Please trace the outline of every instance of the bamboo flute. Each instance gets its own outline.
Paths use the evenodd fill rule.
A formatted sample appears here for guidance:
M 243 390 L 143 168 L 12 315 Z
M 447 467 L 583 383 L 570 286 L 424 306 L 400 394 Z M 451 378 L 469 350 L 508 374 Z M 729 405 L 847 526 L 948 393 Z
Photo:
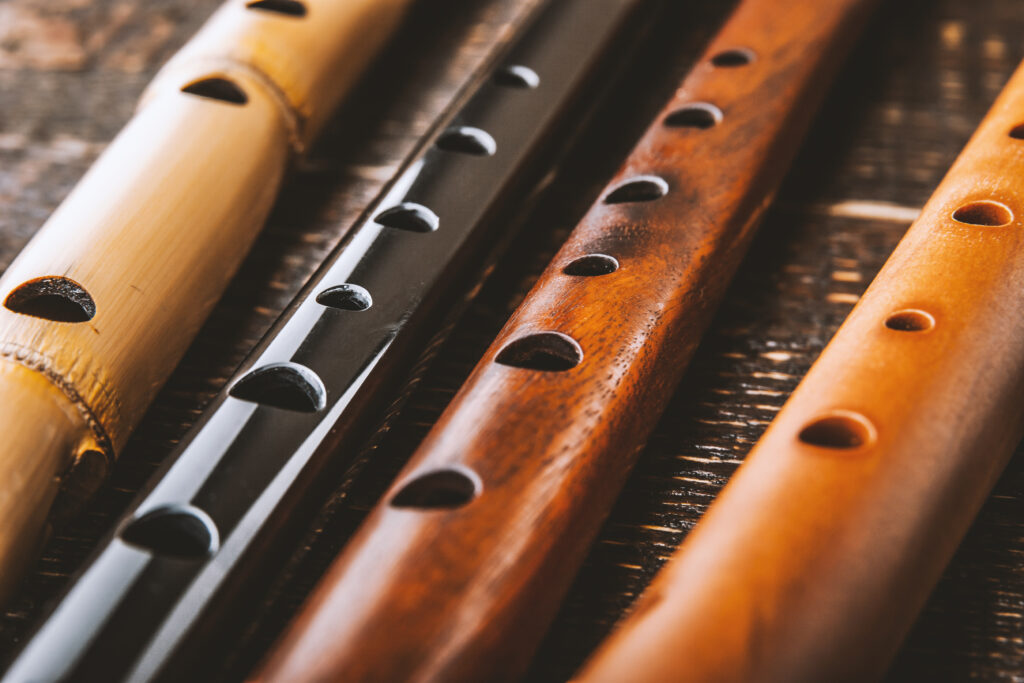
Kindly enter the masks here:
M 880 677 L 1024 433 L 1024 198 L 1024 65 L 1017 70 L 965 149 L 858 304 L 731 480 L 622 625 L 582 671 L 580 681 L 744 680 L 749 681 L 862 681 Z
M 82 499 L 96 488 L 142 414 L 187 347 L 247 251 L 267 215 L 290 158 L 302 150 L 396 24 L 408 0 L 256 0 L 231 0 L 223 5 L 196 36 L 162 69 L 145 93 L 133 118 L 0 279 L 0 399 L 6 407 L 0 428 L 9 440 L 0 464 L 0 600 L 10 593 L 42 539 L 47 518 L 60 489 Z
M 496 46 L 382 193 L 242 365 L 229 385 L 217 396 L 109 538 L 100 548 L 11 666 L 3 680 L 181 680 L 193 674 L 217 648 L 223 632 L 235 626 L 275 565 L 286 558 L 308 508 L 352 459 L 389 396 L 451 309 L 472 298 L 476 284 L 538 196 L 551 167 L 572 141 L 596 95 L 611 94 L 617 64 L 638 39 L 637 25 L 646 20 L 636 0 L 562 0 L 521 3 L 506 41 Z
M 508 323 L 394 485 L 326 575 L 255 679 L 260 681 L 507 680 L 522 674 L 644 441 L 675 386 L 751 236 L 794 154 L 830 79 L 874 4 L 855 0 L 789 2 L 784 13 L 770 0 L 744 0 Z

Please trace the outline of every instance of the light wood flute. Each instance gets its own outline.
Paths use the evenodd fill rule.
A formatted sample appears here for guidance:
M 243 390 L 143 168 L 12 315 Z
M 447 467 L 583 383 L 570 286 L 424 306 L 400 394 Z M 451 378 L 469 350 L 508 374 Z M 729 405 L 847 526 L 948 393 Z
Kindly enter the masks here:
M 578 681 L 860 681 L 880 677 L 1024 432 L 1024 66 L 1020 67 L 921 214 L 811 370 L 721 494 L 626 620 L 583 670 Z
M 399 19 L 409 0 L 231 0 L 220 8 L 201 31 L 161 71 L 145 93 L 135 116 L 0 279 L 0 403 L 7 407 L 0 419 L 6 443 L 0 462 L 0 600 L 9 593 L 42 538 L 45 523 L 60 489 L 80 499 L 96 487 L 157 391 L 188 346 L 250 246 L 269 211 L 289 159 L 304 149 Z
M 744 0 L 640 141 L 600 200 L 592 207 L 483 358 L 403 473 L 328 573 L 256 679 L 262 681 L 509 680 L 523 673 L 639 451 L 672 393 L 754 231 L 792 159 L 831 78 L 874 4 L 869 0 L 788 0 Z

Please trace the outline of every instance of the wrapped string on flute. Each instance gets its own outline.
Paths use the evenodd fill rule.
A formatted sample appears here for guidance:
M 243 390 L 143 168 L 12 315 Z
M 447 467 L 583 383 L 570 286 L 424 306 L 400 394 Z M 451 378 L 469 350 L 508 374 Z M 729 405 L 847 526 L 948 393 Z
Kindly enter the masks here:
M 84 498 L 95 489 L 154 396 L 188 346 L 250 246 L 268 214 L 288 162 L 319 130 L 323 121 L 397 23 L 408 0 L 301 0 L 269 2 L 230 0 L 210 20 L 204 29 L 160 72 L 143 97 L 136 114 L 0 279 L 0 398 L 8 408 L 0 417 L 0 428 L 9 440 L 0 461 L 0 597 L 9 593 L 43 537 L 44 524 L 60 488 Z
M 635 0 L 521 1 L 511 25 L 393 179 L 262 340 L 171 455 L 164 470 L 148 486 L 12 664 L 4 680 L 181 680 L 191 675 L 248 609 L 266 577 L 286 559 L 311 505 L 345 469 L 428 339 L 443 328 L 448 313 L 470 299 L 493 257 L 510 241 L 544 186 L 544 178 L 573 140 L 595 98 L 610 94 L 621 58 L 636 44 L 644 18 Z
M 748 681 L 858 681 L 879 679 L 1024 433 L 1024 188 L 1024 65 L 1017 70 L 983 122 L 874 281 L 774 421 L 691 534 L 641 598 L 634 611 L 584 668 L 579 681 L 743 680 Z
M 717 36 L 494 342 L 394 485 L 326 575 L 257 676 L 257 681 L 510 680 L 523 672 L 639 451 L 671 394 L 824 95 L 825 87 L 875 4 L 869 0 L 800 0 L 787 3 L 785 13 L 772 0 L 744 0 Z

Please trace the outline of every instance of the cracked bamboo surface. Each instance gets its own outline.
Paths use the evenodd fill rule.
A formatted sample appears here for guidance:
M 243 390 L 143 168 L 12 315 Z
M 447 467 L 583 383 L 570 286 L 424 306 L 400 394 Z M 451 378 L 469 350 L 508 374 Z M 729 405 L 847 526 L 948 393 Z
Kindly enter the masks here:
M 206 318 L 251 245 L 270 210 L 290 158 L 309 140 L 400 18 L 407 0 L 336 2 L 329 0 L 306 0 L 304 17 L 248 8 L 243 0 L 231 0 L 155 79 L 135 115 L 0 279 L 0 294 L 9 305 L 0 310 L 0 356 L 7 399 L 19 410 L 4 412 L 0 428 L 12 442 L 2 455 L 5 470 L 32 469 L 34 485 L 24 485 L 20 478 L 5 479 L 0 490 L 0 515 L 9 520 L 0 536 L 0 598 L 10 591 L 19 574 L 15 569 L 38 543 L 44 520 L 61 486 L 84 496 L 102 478 L 90 454 L 86 476 L 73 472 L 84 455 L 99 451 L 111 462 Z M 73 323 L 50 311 L 15 312 L 11 293 L 41 278 L 53 278 L 90 296 L 90 308 Z M 47 380 L 63 396 L 43 395 L 8 365 L 26 369 Z M 194 95 L 181 89 L 196 84 L 211 86 Z M 68 304 L 63 294 L 43 291 L 51 299 Z M 55 422 L 55 409 L 76 418 Z

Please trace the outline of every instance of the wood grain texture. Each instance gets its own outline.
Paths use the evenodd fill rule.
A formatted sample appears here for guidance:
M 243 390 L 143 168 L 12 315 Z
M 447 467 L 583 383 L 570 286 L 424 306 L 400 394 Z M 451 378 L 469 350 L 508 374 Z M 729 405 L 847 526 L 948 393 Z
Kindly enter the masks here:
M 727 486 L 627 619 L 582 671 L 579 681 L 745 680 L 750 681 L 870 680 L 879 678 L 1024 432 L 1024 319 L 1019 292 L 1024 282 L 1024 197 L 1019 180 L 1024 170 L 1024 142 L 1018 128 L 1024 120 L 1024 68 L 1020 68 L 891 257 Z
M 390 491 L 340 557 L 257 676 L 258 680 L 511 680 L 521 675 L 642 445 L 676 384 L 825 92 L 826 86 L 872 6 L 871 2 L 791 3 L 784 14 L 769 0 L 745 0 L 672 97 L 498 337 Z M 595 272 L 581 258 L 608 256 Z
M 886 2 L 841 78 L 690 368 L 611 514 L 530 670 L 529 680 L 564 681 L 609 630 L 686 534 L 755 441 L 871 280 L 967 140 L 1024 52 L 1018 38 L 1024 29 L 1019 0 Z M 391 76 L 359 87 L 374 113 L 357 138 L 349 126 L 332 128 L 287 188 L 268 226 L 185 358 L 137 430 L 108 484 L 83 515 L 51 540 L 17 600 L 0 623 L 0 646 L 8 653 L 172 446 L 336 240 L 339 225 L 350 224 L 424 120 L 421 113 L 445 100 L 446 87 L 499 20 L 502 3 L 468 3 L 466 16 L 424 19 L 410 38 L 421 37 L 415 65 L 393 54 L 379 72 Z M 0 23 L 5 39 L 0 45 L 0 160 L 0 265 L 8 262 L 125 121 L 154 68 L 200 25 L 216 2 L 192 0 L 93 2 L 7 0 L 26 21 L 45 21 L 48 30 L 26 32 L 24 22 Z M 637 66 L 619 111 L 558 176 L 566 191 L 536 215 L 534 231 L 520 242 L 414 391 L 407 408 L 364 456 L 366 467 L 345 482 L 306 537 L 297 540 L 293 562 L 263 603 L 250 631 L 227 653 L 216 680 L 240 680 L 280 632 L 347 538 L 417 445 L 617 164 L 694 59 L 731 3 L 699 0 L 675 4 L 651 42 L 653 56 Z M 890 672 L 891 680 L 1016 680 L 1024 662 L 1024 571 L 1021 567 L 1024 473 L 1019 456 L 1012 461 L 948 569 Z M 468 39 L 454 64 L 440 56 L 458 35 Z

